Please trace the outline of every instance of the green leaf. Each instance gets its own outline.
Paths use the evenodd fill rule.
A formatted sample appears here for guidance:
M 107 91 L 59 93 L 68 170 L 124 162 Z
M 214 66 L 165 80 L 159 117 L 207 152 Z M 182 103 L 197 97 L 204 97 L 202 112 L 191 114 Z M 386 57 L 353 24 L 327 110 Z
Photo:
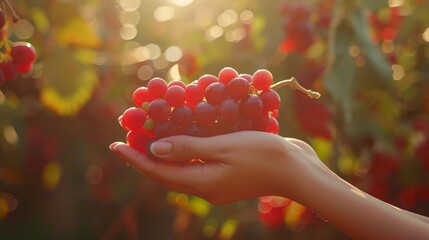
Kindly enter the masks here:
M 391 66 L 382 52 L 379 46 L 373 43 L 370 36 L 370 29 L 368 19 L 363 9 L 351 11 L 350 18 L 354 31 L 355 37 L 368 60 L 367 62 L 373 69 L 378 76 L 381 81 L 387 82 L 392 80 L 392 71 Z
M 388 7 L 388 1 L 384 0 L 362 0 L 363 5 L 371 10 L 378 10 L 382 8 Z
M 331 97 L 339 104 L 344 112 L 347 121 L 351 121 L 352 115 L 352 103 L 356 86 L 356 70 L 355 61 L 349 54 L 349 48 L 352 44 L 354 39 L 349 29 L 341 25 L 337 30 L 334 46 L 335 46 L 334 55 L 336 56 L 331 69 L 323 78 L 324 84 Z

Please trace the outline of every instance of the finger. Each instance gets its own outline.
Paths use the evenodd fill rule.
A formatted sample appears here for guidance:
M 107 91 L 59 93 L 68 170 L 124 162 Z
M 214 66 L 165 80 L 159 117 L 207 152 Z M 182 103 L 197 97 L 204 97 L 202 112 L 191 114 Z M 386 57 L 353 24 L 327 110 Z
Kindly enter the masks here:
M 138 171 L 143 174 L 166 186 L 186 192 L 193 193 L 196 186 L 203 182 L 204 178 L 208 177 L 207 169 L 200 164 L 192 163 L 194 164 L 178 164 L 170 162 L 158 160 L 152 160 L 145 155 L 135 150 L 123 143 L 118 143 L 113 147 L 113 151 L 119 155 L 124 161 L 128 163 Z
M 150 145 L 150 149 L 151 153 L 157 157 L 165 160 L 182 161 L 189 161 L 193 159 L 218 159 L 228 150 L 227 145 L 224 144 L 225 140 L 222 140 L 223 136 L 207 137 L 202 138 L 180 135 L 182 136 L 175 136 L 161 139 L 155 142 Z

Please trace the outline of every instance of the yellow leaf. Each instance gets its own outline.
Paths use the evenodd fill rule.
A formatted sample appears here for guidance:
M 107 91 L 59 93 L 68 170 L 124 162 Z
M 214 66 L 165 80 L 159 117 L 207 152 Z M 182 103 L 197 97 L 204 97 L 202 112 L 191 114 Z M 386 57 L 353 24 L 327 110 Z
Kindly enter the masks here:
M 38 7 L 35 7 L 31 9 L 31 13 L 34 24 L 39 31 L 43 33 L 47 33 L 48 32 L 50 28 L 50 24 L 47 16 L 46 15 L 44 10 Z
M 58 49 L 55 55 L 49 56 L 45 62 L 46 66 L 44 70 L 44 74 L 45 84 L 42 89 L 41 94 L 41 102 L 47 107 L 60 116 L 71 116 L 76 115 L 83 106 L 91 98 L 92 94 L 98 83 L 98 77 L 96 68 L 90 64 L 90 60 L 83 60 L 81 56 L 92 56 L 86 52 L 90 50 L 78 50 Z
M 80 18 L 76 17 L 71 19 L 63 26 L 57 29 L 56 34 L 57 40 L 60 46 L 73 46 L 93 48 L 97 48 L 101 46 L 101 40 L 94 30 L 86 21 Z
M 48 190 L 52 190 L 56 188 L 57 187 L 61 177 L 62 173 L 61 167 L 58 162 L 54 161 L 52 161 L 45 165 L 45 166 L 43 170 L 42 177 L 42 183 L 45 189 Z

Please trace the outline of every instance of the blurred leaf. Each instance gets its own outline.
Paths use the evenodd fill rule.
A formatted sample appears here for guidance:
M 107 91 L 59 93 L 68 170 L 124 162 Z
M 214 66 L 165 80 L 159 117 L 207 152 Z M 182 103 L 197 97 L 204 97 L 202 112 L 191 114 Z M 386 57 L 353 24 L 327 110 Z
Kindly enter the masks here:
M 98 82 L 98 77 L 96 68 L 90 64 L 90 59 L 82 60 L 82 55 L 91 56 L 88 52 L 90 50 L 70 50 L 65 49 L 57 51 L 46 60 L 46 66 L 44 72 L 44 76 L 46 83 L 41 92 L 41 100 L 43 104 L 58 114 L 58 115 L 65 116 L 75 115 L 80 109 L 90 98 Z
M 376 10 L 387 7 L 388 5 L 388 1 L 384 0 L 362 0 L 364 6 L 372 10 Z
M 56 34 L 57 40 L 60 45 L 65 46 L 70 45 L 75 46 L 92 48 L 96 48 L 101 46 L 101 39 L 89 25 L 86 21 L 80 18 L 73 18 L 66 23 L 63 27 L 57 29 Z
M 62 173 L 62 169 L 58 162 L 56 161 L 52 161 L 48 163 L 44 166 L 44 167 L 42 175 L 42 183 L 45 189 L 47 190 L 51 190 L 55 189 L 58 185 L 61 178 Z
M 388 62 L 386 58 L 381 51 L 380 47 L 372 42 L 370 35 L 370 27 L 367 16 L 365 11 L 361 9 L 357 10 L 351 11 L 350 19 L 353 27 L 356 39 L 359 43 L 360 47 L 362 48 L 364 53 L 367 58 L 369 64 L 379 76 L 379 79 L 385 82 L 392 80 L 392 73 L 391 66 Z
M 38 30 L 42 33 L 46 33 L 49 31 L 50 27 L 49 19 L 48 18 L 44 10 L 38 7 L 34 7 L 33 9 L 32 7 L 31 13 L 34 24 Z
M 352 103 L 354 100 L 354 94 L 356 90 L 356 71 L 355 60 L 349 54 L 349 48 L 353 42 L 353 36 L 347 28 L 341 26 L 337 31 L 336 37 L 334 45 L 335 59 L 333 63 L 331 71 L 327 72 L 323 79 L 326 89 L 334 100 L 339 104 L 344 112 L 345 117 L 348 122 L 352 119 Z

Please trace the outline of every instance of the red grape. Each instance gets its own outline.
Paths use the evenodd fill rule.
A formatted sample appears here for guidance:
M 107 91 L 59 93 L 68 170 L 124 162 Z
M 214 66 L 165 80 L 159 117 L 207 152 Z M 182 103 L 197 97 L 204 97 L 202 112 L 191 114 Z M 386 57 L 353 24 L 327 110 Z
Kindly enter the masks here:
M 206 88 L 211 84 L 219 81 L 217 77 L 213 75 L 207 74 L 200 77 L 197 82 L 198 87 L 204 92 L 205 92 Z
M 178 131 L 178 129 L 177 125 L 173 122 L 169 120 L 169 121 L 162 122 L 156 125 L 154 131 L 154 133 L 157 138 L 161 138 L 171 136 L 176 135 Z
M 219 117 L 219 121 L 224 124 L 231 125 L 239 121 L 240 116 L 239 105 L 236 100 L 230 99 L 224 99 L 219 105 L 217 109 L 218 117 Z
M 197 104 L 194 110 L 194 115 L 196 123 L 203 127 L 209 127 L 213 125 L 217 119 L 216 108 L 215 106 L 209 103 L 205 102 L 199 102 L 201 103 Z
M 133 94 L 133 100 L 136 106 L 138 107 L 142 107 L 143 105 L 143 103 L 152 101 L 152 99 L 149 94 L 148 89 L 145 87 L 140 87 L 136 89 Z
M 266 127 L 266 131 L 270 133 L 277 134 L 279 133 L 279 125 L 278 121 L 274 118 L 275 117 L 269 116 L 269 123 L 267 129 Z
M 163 99 L 156 99 L 149 104 L 148 112 L 147 113 L 150 118 L 157 122 L 162 122 L 168 120 L 169 116 L 170 118 L 171 109 L 170 105 Z
M 184 89 L 186 88 L 186 84 L 180 80 L 174 80 L 168 83 L 168 87 L 174 86 L 178 86 L 183 88 Z
M 143 128 L 146 118 L 147 114 L 143 109 L 139 108 L 131 107 L 124 112 L 121 119 L 120 118 L 121 124 L 125 129 L 132 130 L 138 130 Z
M 281 100 L 280 101 L 280 97 L 277 92 L 274 91 L 270 89 L 271 90 L 264 91 L 261 93 L 260 93 L 259 97 L 261 98 L 263 105 L 263 111 L 267 111 L 266 112 L 275 110 L 279 108 Z
M 171 114 L 171 119 L 174 123 L 180 127 L 185 128 L 189 127 L 192 124 L 193 120 L 193 113 L 192 109 L 186 106 L 178 106 L 180 107 L 176 107 Z
M 194 106 L 198 104 L 204 97 L 204 92 L 195 84 L 188 84 L 185 91 L 186 95 L 186 102 Z
M 255 95 L 250 95 L 250 96 L 242 101 L 240 105 L 240 109 L 242 117 L 248 119 L 253 119 L 257 117 L 262 111 L 263 109 L 263 105 L 262 101 L 259 96 Z
M 143 129 L 139 129 L 141 130 L 131 131 L 129 131 L 126 138 L 127 140 L 128 145 L 134 149 L 135 149 L 143 153 L 146 153 L 146 146 L 149 141 L 154 137 L 154 135 L 147 131 Z
M 238 72 L 234 69 L 230 67 L 225 67 L 220 71 L 218 76 L 219 82 L 226 84 L 228 84 L 230 81 L 238 76 Z
M 162 98 L 167 90 L 168 86 L 165 80 L 161 78 L 157 77 L 155 77 L 149 81 L 147 86 L 148 90 L 150 96 L 155 99 L 158 98 Z
M 249 83 L 246 79 L 239 77 L 237 77 L 230 81 L 227 85 L 227 92 L 230 97 L 237 100 L 241 100 L 245 98 L 249 95 Z
M 205 92 L 205 97 L 208 103 L 210 103 L 214 105 L 217 105 L 221 103 L 227 96 L 227 92 L 225 84 L 224 84 L 220 82 L 216 82 L 211 84 L 207 87 L 207 88 Z
M 262 69 L 255 72 L 252 78 L 252 83 L 255 88 L 259 90 L 268 90 L 272 84 L 273 82 L 273 78 L 272 73 L 265 69 Z
M 13 60 L 13 63 L 20 65 L 22 65 L 33 64 L 36 59 L 36 52 L 34 48 L 30 43 L 24 42 L 15 42 L 14 45 L 11 50 L 11 56 Z
M 185 89 L 179 86 L 175 85 L 169 87 L 168 88 L 165 94 L 164 98 L 171 107 L 176 107 L 180 106 L 184 104 L 186 95 L 185 93 Z

